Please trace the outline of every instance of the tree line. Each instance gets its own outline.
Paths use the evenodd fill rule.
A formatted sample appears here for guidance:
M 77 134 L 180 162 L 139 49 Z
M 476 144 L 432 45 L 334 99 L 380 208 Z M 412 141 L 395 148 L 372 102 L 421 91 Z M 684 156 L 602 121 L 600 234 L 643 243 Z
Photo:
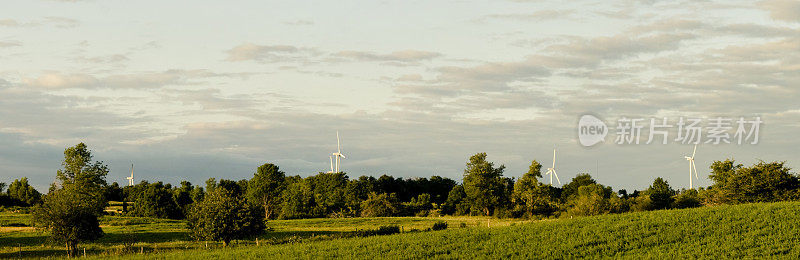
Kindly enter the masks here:
M 288 176 L 276 165 L 267 163 L 258 167 L 251 178 L 242 180 L 208 179 L 203 187 L 183 180 L 178 187 L 168 183 L 143 181 L 133 186 L 120 187 L 117 183 L 108 184 L 105 179 L 110 169 L 101 161 L 96 161 L 84 143 L 65 149 L 62 169 L 57 171 L 56 181 L 44 196 L 29 185 L 26 178 L 17 179 L 7 187 L 0 182 L 0 206 L 31 206 L 35 224 L 50 231 L 51 236 L 64 243 L 70 255 L 75 255 L 77 242 L 93 240 L 103 236 L 97 218 L 108 214 L 160 218 L 186 219 L 192 236 L 199 240 L 215 240 L 224 242 L 260 233 L 269 219 L 294 219 L 298 218 L 472 215 L 525 218 L 552 218 L 677 208 L 688 208 L 709 205 L 796 200 L 800 197 L 800 179 L 782 162 L 760 162 L 748 167 L 731 160 L 715 161 L 710 165 L 712 185 L 706 188 L 676 190 L 661 178 L 656 178 L 647 189 L 640 191 L 613 190 L 610 186 L 600 184 L 588 174 L 580 174 L 560 188 L 542 182 L 542 165 L 534 159 L 527 172 L 518 179 L 504 176 L 506 167 L 489 162 L 485 153 L 474 154 L 467 161 L 461 182 L 438 176 L 427 178 L 397 178 L 387 175 L 378 177 L 364 176 L 351 180 L 345 173 L 320 173 L 306 177 Z M 122 201 L 122 211 L 105 211 L 109 201 Z

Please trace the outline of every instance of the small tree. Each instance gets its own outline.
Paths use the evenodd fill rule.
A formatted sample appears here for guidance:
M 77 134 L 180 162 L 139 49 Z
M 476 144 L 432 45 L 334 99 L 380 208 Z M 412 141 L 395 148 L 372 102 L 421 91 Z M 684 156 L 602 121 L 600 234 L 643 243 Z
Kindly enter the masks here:
M 654 180 L 652 185 L 645 191 L 649 196 L 653 209 L 666 209 L 671 205 L 673 201 L 673 196 L 677 193 L 670 186 L 666 181 L 659 177 Z
M 98 219 L 103 209 L 102 205 L 95 203 L 96 199 L 90 194 L 84 193 L 71 188 L 55 190 L 44 197 L 43 204 L 35 209 L 33 214 L 34 222 L 39 227 L 50 231 L 50 239 L 65 244 L 69 258 L 77 256 L 77 246 L 79 242 L 92 241 L 97 239 L 103 236 L 103 232 L 99 225 Z
M 374 193 L 370 193 L 368 199 L 361 203 L 361 208 L 362 210 L 361 215 L 364 217 L 384 217 L 395 216 L 399 211 L 399 204 L 398 200 L 394 194 L 388 194 L 384 193 L 378 194 Z
M 34 210 L 33 219 L 35 224 L 39 227 L 50 231 L 50 239 L 65 243 L 69 257 L 77 256 L 77 246 L 79 242 L 95 240 L 103 236 L 103 232 L 99 225 L 98 218 L 102 213 L 107 203 L 102 192 L 106 184 L 105 177 L 108 172 L 108 167 L 101 162 L 92 162 L 92 155 L 85 144 L 81 143 L 73 147 L 67 148 L 64 153 L 65 157 L 62 163 L 63 168 L 57 172 L 57 179 L 61 183 L 60 187 L 54 184 L 50 186 L 50 192 L 45 197 L 43 203 Z
M 285 188 L 285 174 L 281 171 L 277 165 L 268 163 L 258 167 L 256 172 L 248 184 L 247 194 L 249 199 L 254 203 L 260 204 L 264 211 L 265 219 L 270 219 L 279 212 L 279 207 L 281 203 L 282 193 Z
M 199 240 L 207 240 L 222 241 L 225 247 L 234 239 L 239 239 L 259 234 L 264 228 L 263 218 L 246 201 L 244 197 L 236 194 L 233 191 L 225 189 L 214 189 L 214 191 L 207 193 L 203 201 L 192 206 L 192 209 L 188 217 L 188 228 L 190 229 L 192 237 Z
M 515 211 L 519 214 L 528 217 L 539 214 L 549 215 L 558 209 L 554 194 L 551 190 L 551 186 L 540 183 L 537 178 L 541 177 L 541 164 L 534 160 L 530 166 L 529 171 L 522 176 L 514 185 L 514 192 L 512 197 L 515 207 Z

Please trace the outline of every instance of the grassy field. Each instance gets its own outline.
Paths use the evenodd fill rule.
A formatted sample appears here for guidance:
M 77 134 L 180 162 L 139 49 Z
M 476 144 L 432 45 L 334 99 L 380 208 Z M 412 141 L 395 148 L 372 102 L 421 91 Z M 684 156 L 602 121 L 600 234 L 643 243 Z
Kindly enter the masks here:
M 85 247 L 88 255 L 101 255 L 114 256 L 144 253 L 151 256 L 155 253 L 162 253 L 171 251 L 193 249 L 219 248 L 221 244 L 213 242 L 196 242 L 189 238 L 184 221 L 160 219 L 108 216 L 101 218 L 101 226 L 106 235 L 97 241 L 79 245 L 81 252 Z M 460 227 L 462 222 L 468 227 L 505 226 L 522 221 L 510 219 L 495 219 L 479 217 L 397 217 L 393 218 L 308 219 L 268 221 L 268 227 L 272 230 L 258 237 L 258 245 L 270 245 L 339 239 L 355 236 L 357 231 L 372 229 L 386 225 L 400 225 L 405 232 L 428 229 L 436 222 L 442 220 Z M 49 243 L 45 233 L 37 232 L 30 224 L 30 215 L 16 213 L 0 212 L 0 258 L 18 257 L 29 258 L 66 256 L 62 245 Z M 234 241 L 235 246 L 256 246 L 256 239 L 244 241 Z
M 184 222 L 135 218 L 106 217 L 103 221 L 106 237 L 94 243 L 85 244 L 89 253 L 97 257 L 116 257 L 182 259 L 215 258 L 394 258 L 406 259 L 427 258 L 572 258 L 576 257 L 651 258 L 745 258 L 775 256 L 797 259 L 800 254 L 800 202 L 783 202 L 766 204 L 753 204 L 681 210 L 672 210 L 529 222 L 470 217 L 317 219 L 274 221 L 270 222 L 271 232 L 261 237 L 259 247 L 252 241 L 241 241 L 230 248 L 219 248 L 219 244 L 211 244 L 209 249 L 202 243 L 189 241 L 184 230 Z M 23 257 L 45 256 L 63 254 L 61 247 L 40 246 L 44 235 L 26 231 L 3 231 L 0 235 L 0 257 L 16 257 L 15 243 L 23 244 Z M 369 237 L 347 237 L 348 232 L 387 224 L 400 224 L 406 232 L 401 234 Z M 438 220 L 446 220 L 451 228 L 441 231 L 415 232 L 411 230 L 428 228 Z M 0 215 L 0 223 L 20 222 L 20 214 L 12 216 Z M 136 242 L 126 247 L 121 243 L 124 239 Z M 467 228 L 459 228 L 464 222 Z M 487 228 L 487 219 L 491 228 Z

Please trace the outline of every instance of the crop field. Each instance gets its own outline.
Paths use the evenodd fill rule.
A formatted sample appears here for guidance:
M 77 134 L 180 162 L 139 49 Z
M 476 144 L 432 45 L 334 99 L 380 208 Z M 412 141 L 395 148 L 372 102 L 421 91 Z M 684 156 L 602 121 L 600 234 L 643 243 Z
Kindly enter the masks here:
M 477 217 L 428 217 L 313 219 L 269 221 L 272 230 L 260 237 L 257 246 L 255 240 L 238 241 L 226 249 L 215 243 L 197 242 L 189 239 L 182 221 L 140 218 L 104 217 L 101 224 L 107 235 L 95 243 L 80 244 L 87 249 L 87 255 L 97 257 L 113 257 L 185 259 L 232 257 L 243 258 L 402 258 L 560 258 L 583 257 L 664 258 L 722 257 L 727 258 L 778 256 L 794 258 L 800 257 L 800 215 L 800 202 L 783 202 L 777 203 L 710 207 L 694 209 L 657 211 L 567 219 L 535 221 L 505 220 Z M 45 236 L 27 227 L 16 227 L 27 224 L 27 215 L 4 213 L 0 215 L 0 258 L 15 257 L 42 257 L 63 255 L 62 247 L 45 243 Z M 370 229 L 389 224 L 401 225 L 404 232 L 400 234 L 364 237 L 352 236 L 353 231 Z M 440 219 L 449 223 L 449 229 L 440 231 L 423 231 Z

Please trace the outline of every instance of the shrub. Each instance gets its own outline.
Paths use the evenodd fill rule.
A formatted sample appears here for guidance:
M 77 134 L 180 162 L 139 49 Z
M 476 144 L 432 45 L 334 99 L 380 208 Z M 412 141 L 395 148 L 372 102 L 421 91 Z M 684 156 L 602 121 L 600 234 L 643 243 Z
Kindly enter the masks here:
M 203 201 L 195 204 L 192 209 L 187 223 L 193 237 L 198 240 L 203 239 L 218 241 L 222 241 L 224 246 L 227 246 L 231 240 L 243 238 L 258 234 L 262 232 L 264 227 L 263 215 L 260 214 L 248 204 L 242 195 L 238 195 L 226 189 L 216 189 L 205 197 Z
M 400 233 L 400 227 L 397 225 L 389 225 L 385 226 L 380 226 L 376 231 L 376 235 L 387 235 Z
M 431 229 L 435 231 L 438 230 L 443 230 L 447 229 L 448 225 L 445 221 L 439 221 L 435 223 L 434 224 Z

